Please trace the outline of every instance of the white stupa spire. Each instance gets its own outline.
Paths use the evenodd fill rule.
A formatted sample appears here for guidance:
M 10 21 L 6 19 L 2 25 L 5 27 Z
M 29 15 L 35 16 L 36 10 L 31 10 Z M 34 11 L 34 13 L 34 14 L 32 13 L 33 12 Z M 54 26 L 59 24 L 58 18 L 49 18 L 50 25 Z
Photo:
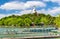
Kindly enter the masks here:
M 37 12 L 36 11 L 35 5 L 33 8 L 33 13 Z
M 35 6 L 33 8 L 33 13 L 37 16 L 38 16 Z

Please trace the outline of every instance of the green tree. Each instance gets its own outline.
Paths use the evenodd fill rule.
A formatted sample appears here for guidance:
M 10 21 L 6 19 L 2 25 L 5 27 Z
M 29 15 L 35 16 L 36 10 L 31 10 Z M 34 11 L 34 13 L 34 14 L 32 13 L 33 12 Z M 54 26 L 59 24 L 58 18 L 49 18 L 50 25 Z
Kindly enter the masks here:
M 56 24 L 56 27 L 60 27 L 60 15 L 59 17 L 56 17 L 55 21 L 54 19 L 54 23 Z
M 45 25 L 48 24 L 49 20 L 45 17 L 41 17 L 40 22 L 43 22 Z
M 25 18 L 24 21 L 24 22 L 27 27 L 31 25 L 30 24 L 33 22 L 28 18 Z

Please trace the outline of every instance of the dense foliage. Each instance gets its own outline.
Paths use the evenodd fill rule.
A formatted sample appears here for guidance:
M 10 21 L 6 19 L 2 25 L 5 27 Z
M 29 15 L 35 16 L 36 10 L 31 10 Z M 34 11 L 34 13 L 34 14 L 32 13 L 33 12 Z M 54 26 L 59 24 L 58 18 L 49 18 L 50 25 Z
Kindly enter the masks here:
M 59 28 L 60 24 L 60 17 L 53 17 L 48 14 L 49 15 L 42 14 L 38 14 L 38 16 L 37 16 L 34 14 L 25 14 L 21 16 L 14 15 L 2 18 L 1 20 L 0 18 L 0 27 L 29 27 L 33 25 L 31 25 L 33 22 L 34 26 L 38 26 L 36 25 L 40 26 L 40 25 L 43 21 L 44 25 L 57 25 Z

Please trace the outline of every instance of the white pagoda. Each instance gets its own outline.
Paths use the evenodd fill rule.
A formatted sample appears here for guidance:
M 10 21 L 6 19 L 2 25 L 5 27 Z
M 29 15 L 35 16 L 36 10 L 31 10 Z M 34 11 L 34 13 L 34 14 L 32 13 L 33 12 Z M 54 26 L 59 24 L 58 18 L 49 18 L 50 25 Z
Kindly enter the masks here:
M 37 16 L 38 16 L 35 6 L 33 9 L 33 13 Z

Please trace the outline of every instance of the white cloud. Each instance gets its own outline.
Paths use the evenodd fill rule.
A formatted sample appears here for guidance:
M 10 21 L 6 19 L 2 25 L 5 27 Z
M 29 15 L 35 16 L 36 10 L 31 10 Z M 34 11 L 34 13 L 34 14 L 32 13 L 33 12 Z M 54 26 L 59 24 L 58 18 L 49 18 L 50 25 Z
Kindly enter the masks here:
M 59 13 L 60 11 L 60 7 L 55 7 L 51 10 L 50 11 L 50 12 L 55 13 Z
M 4 17 L 5 15 L 0 14 L 0 18 Z
M 43 9 L 38 11 L 40 13 L 49 14 L 53 16 L 57 16 L 55 15 L 60 14 L 60 7 L 54 7 L 53 9 L 49 9 L 47 10 Z
M 34 6 L 35 6 L 39 7 L 37 6 L 41 7 L 45 7 L 46 5 L 46 4 L 40 1 L 28 1 L 24 3 L 25 2 L 20 2 L 15 1 L 6 3 L 5 4 L 0 6 L 0 9 L 8 9 L 6 10 L 10 9 L 8 10 L 13 9 L 18 9 L 18 10 L 30 8 Z
M 22 3 L 14 2 L 8 2 L 10 3 L 5 3 L 5 4 L 0 6 L 1 9 L 8 9 L 6 10 L 11 9 L 24 9 L 22 8 L 24 3 L 20 2 Z
M 0 14 L 0 18 L 7 16 L 7 15 L 4 14 Z
M 37 6 L 41 7 L 45 7 L 46 6 L 43 2 L 37 1 L 29 1 L 25 3 L 25 6 L 28 7 L 36 6 L 39 7 Z

